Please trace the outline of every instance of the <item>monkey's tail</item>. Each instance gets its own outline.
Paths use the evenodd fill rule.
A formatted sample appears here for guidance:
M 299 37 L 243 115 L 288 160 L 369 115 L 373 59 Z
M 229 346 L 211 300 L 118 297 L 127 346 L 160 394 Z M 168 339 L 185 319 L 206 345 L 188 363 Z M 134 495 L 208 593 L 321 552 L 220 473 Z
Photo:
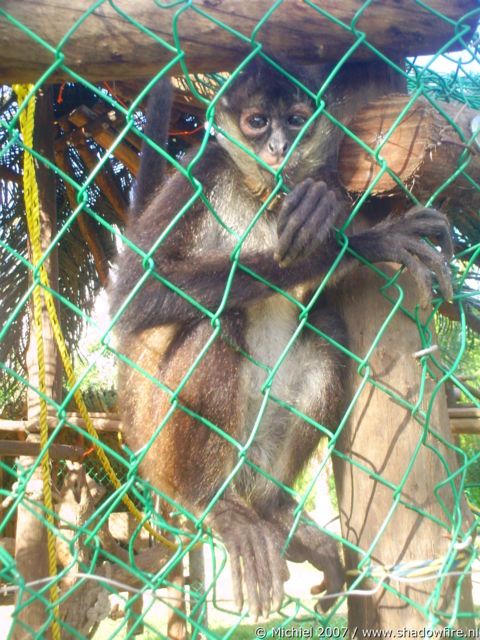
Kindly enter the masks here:
M 144 140 L 142 144 L 140 165 L 131 201 L 130 214 L 131 219 L 139 217 L 165 177 L 166 159 L 157 151 Z M 166 149 L 173 95 L 172 85 L 169 77 L 165 76 L 160 79 L 152 89 L 149 96 L 146 114 L 147 118 L 144 133 L 150 139 L 163 149 Z

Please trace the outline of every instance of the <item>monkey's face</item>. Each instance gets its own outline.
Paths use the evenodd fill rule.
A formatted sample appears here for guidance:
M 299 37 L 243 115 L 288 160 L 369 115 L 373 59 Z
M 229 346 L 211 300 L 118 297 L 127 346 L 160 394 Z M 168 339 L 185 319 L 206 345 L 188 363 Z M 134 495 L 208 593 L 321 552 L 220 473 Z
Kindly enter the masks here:
M 306 102 L 290 102 L 281 101 L 276 104 L 267 105 L 262 101 L 258 101 L 258 104 L 253 104 L 242 109 L 239 115 L 239 129 L 256 156 L 274 171 L 278 170 L 282 165 L 290 151 L 290 170 L 299 162 L 300 156 L 294 147 L 298 136 L 314 112 L 312 106 Z M 308 128 L 304 135 L 308 137 Z
M 249 65 L 227 91 L 217 107 L 216 121 L 224 135 L 218 139 L 241 171 L 252 191 L 260 193 L 274 185 L 276 172 L 281 168 L 284 182 L 290 187 L 309 176 L 314 175 L 322 159 L 322 138 L 326 138 L 325 126 L 319 123 L 326 118 L 314 119 L 315 103 L 308 94 L 265 62 L 257 61 Z

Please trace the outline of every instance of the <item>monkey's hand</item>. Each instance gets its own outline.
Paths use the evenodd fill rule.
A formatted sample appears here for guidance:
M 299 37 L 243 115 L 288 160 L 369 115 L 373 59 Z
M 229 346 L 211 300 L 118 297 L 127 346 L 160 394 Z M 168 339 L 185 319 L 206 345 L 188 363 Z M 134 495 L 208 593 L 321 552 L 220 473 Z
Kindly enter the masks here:
M 308 178 L 297 185 L 285 199 L 280 210 L 277 227 L 278 237 L 278 244 L 275 256 L 281 267 L 285 267 L 295 260 L 307 257 L 323 245 L 342 208 L 342 204 L 337 198 L 335 192 L 329 190 L 325 182 L 320 181 L 315 182 L 312 178 Z
M 453 252 L 448 222 L 445 216 L 436 210 L 415 206 L 404 215 L 392 215 L 369 230 L 353 236 L 349 240 L 350 247 L 370 262 L 392 262 L 403 263 L 409 270 L 419 287 L 421 305 L 425 306 L 430 303 L 432 292 L 432 275 L 435 275 L 443 297 L 448 300 L 453 296 L 451 277 L 447 262 Z M 425 237 L 430 239 L 441 248 L 440 252 L 422 239 Z
M 280 607 L 283 594 L 283 584 L 289 577 L 286 561 L 281 554 L 283 542 L 276 528 L 270 523 L 261 519 L 255 511 L 237 498 L 219 500 L 209 518 L 211 525 L 221 538 L 229 554 L 231 567 L 233 596 L 236 608 L 240 611 L 244 604 L 242 581 L 245 585 L 250 615 L 256 621 L 261 613 L 266 618 L 272 607 L 275 611 Z

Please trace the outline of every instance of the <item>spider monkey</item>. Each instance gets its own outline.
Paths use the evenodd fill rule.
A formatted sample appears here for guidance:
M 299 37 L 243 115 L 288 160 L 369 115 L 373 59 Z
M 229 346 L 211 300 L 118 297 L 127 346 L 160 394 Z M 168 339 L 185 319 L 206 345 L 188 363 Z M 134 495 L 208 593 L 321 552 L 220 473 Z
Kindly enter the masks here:
M 160 386 L 128 364 L 121 364 L 119 393 L 126 441 L 131 450 L 139 450 L 156 434 L 140 466 L 143 476 L 170 497 L 189 509 L 221 537 L 230 556 L 235 603 L 242 608 L 244 588 L 253 618 L 280 607 L 284 582 L 288 577 L 286 560 L 308 561 L 323 572 L 326 591 L 333 594 L 343 588 L 344 572 L 335 540 L 301 519 L 285 552 L 281 553 L 293 523 L 296 503 L 280 486 L 291 486 L 315 450 L 324 430 L 335 431 L 342 413 L 344 356 L 322 336 L 347 344 L 342 322 L 321 295 L 308 311 L 308 321 L 290 343 L 300 324 L 300 315 L 341 250 L 332 229 L 341 226 L 347 215 L 347 202 L 334 177 L 340 134 L 326 116 L 312 119 L 316 106 L 308 94 L 267 63 L 256 59 L 239 74 L 216 105 L 215 117 L 218 133 L 192 167 L 195 185 L 179 173 L 164 181 L 151 197 L 139 181 L 133 207 L 146 202 L 143 211 L 133 211 L 128 238 L 145 253 L 162 237 L 149 262 L 133 250 L 124 250 L 118 262 L 118 275 L 110 291 L 112 311 L 116 313 L 134 288 L 138 290 L 118 318 L 119 351 L 164 386 Z M 453 295 L 445 255 L 450 252 L 449 230 L 444 216 L 433 209 L 417 208 L 401 216 L 389 217 L 366 231 L 349 236 L 349 246 L 370 262 L 390 261 L 407 265 L 426 299 L 430 297 L 432 272 L 445 298 Z M 327 110 L 342 106 L 346 88 L 340 81 L 323 95 Z M 336 283 L 359 262 L 349 252 L 344 254 L 328 284 Z M 308 71 L 296 69 L 292 74 L 316 93 L 321 85 L 323 76 L 312 77 Z M 288 196 L 269 199 L 280 170 Z M 147 116 L 161 123 L 165 100 L 159 100 Z M 430 236 L 442 248 L 441 253 L 421 239 Z M 234 140 L 253 152 L 256 159 L 245 152 Z M 165 389 L 179 392 L 173 398 Z

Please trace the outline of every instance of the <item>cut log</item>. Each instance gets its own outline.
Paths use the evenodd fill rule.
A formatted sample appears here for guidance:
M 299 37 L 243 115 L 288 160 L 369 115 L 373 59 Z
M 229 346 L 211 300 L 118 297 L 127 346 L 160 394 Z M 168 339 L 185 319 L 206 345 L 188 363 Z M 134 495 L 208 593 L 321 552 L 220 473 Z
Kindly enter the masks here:
M 480 191 L 472 187 L 463 174 L 458 175 L 452 182 L 448 182 L 458 169 L 466 163 L 464 173 L 478 183 L 480 179 L 480 150 L 472 138 L 472 122 L 479 112 L 458 103 L 439 103 L 447 118 L 424 97 L 417 98 L 398 123 L 399 116 L 410 101 L 412 97 L 399 94 L 390 94 L 378 99 L 359 111 L 349 126 L 350 131 L 367 145 L 369 152 L 347 133 L 341 145 L 338 164 L 339 178 L 345 189 L 354 194 L 362 193 L 370 188 L 370 194 L 377 196 L 399 195 L 407 189 L 421 201 L 426 201 L 438 190 L 433 203 L 445 210 L 461 201 L 462 210 L 476 212 L 480 205 Z M 372 184 L 382 171 L 383 159 L 393 175 L 385 171 L 376 184 Z M 374 154 L 378 151 L 379 158 Z
M 36 81 L 62 55 L 66 66 L 89 80 L 148 78 L 177 56 L 172 30 L 172 20 L 177 15 L 176 28 L 189 72 L 232 70 L 259 43 L 272 55 L 302 63 L 337 61 L 358 39 L 351 27 L 382 53 L 397 56 L 431 54 L 450 41 L 450 50 L 461 50 L 476 25 L 477 0 L 429 0 L 430 10 L 415 2 L 385 0 L 381 3 L 365 3 L 361 0 L 324 0 L 314 6 L 300 0 L 284 0 L 269 16 L 272 0 L 201 0 L 190 4 L 166 3 L 165 8 L 149 0 L 105 2 L 93 10 L 91 0 L 67 3 L 63 0 L 3 0 L 0 16 L 0 65 L 3 83 Z M 370 60 L 377 57 L 370 47 L 362 45 L 355 48 L 352 55 L 357 60 Z M 57 65 L 52 70 L 49 81 L 71 79 L 67 69 Z M 19 23 L 44 40 L 42 45 L 27 32 L 18 27 Z M 151 34 L 144 33 L 133 21 L 149 29 Z M 469 23 L 461 18 L 471 12 Z M 66 42 L 61 41 L 74 25 Z M 131 23 L 121 12 L 132 18 Z

